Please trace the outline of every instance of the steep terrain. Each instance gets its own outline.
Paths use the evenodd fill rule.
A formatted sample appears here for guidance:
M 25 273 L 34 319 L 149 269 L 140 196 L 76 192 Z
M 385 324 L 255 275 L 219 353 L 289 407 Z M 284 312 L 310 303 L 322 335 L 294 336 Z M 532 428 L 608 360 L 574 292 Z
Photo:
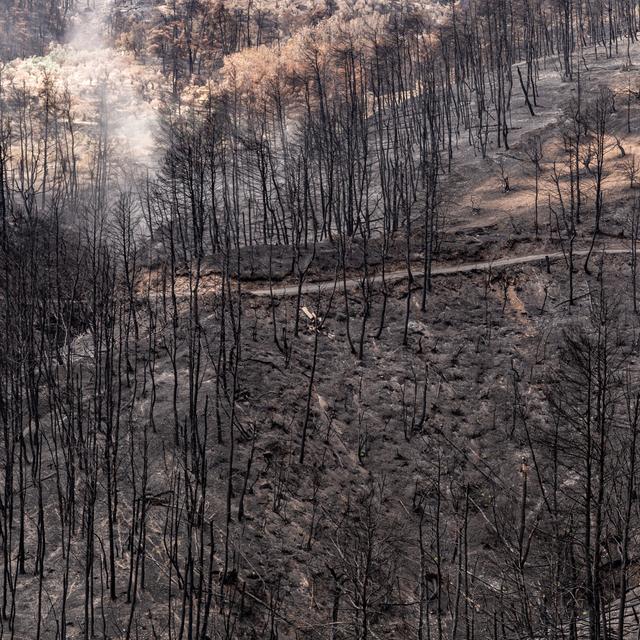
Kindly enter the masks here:
M 3 431 L 0 452 L 0 639 L 406 639 L 492 640 L 637 638 L 639 400 L 637 267 L 640 116 L 636 7 L 571 5 L 571 47 L 562 8 L 541 3 L 433 6 L 423 3 L 119 2 L 69 8 L 59 41 L 26 58 L 14 46 L 2 74 L 0 145 L 0 423 Z

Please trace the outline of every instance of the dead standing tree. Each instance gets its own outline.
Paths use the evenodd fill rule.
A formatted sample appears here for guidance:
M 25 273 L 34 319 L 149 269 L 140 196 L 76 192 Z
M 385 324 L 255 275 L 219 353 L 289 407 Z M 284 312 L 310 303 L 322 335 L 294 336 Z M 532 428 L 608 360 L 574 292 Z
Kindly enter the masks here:
M 571 492 L 582 514 L 580 547 L 583 553 L 576 580 L 584 582 L 584 599 L 587 610 L 590 637 L 597 638 L 603 635 L 605 586 L 603 547 L 610 535 L 607 496 L 616 474 L 617 436 L 614 426 L 618 414 L 621 389 L 621 374 L 627 352 L 619 339 L 619 324 L 617 304 L 609 298 L 602 283 L 600 289 L 591 296 L 592 311 L 589 320 L 583 324 L 577 324 L 564 333 L 562 358 L 554 375 L 550 398 L 552 410 L 566 427 L 554 435 L 554 446 L 558 447 L 558 459 L 566 474 L 575 475 L 579 480 Z M 567 456 L 571 449 L 575 456 Z
M 585 272 L 589 272 L 588 266 L 597 236 L 600 232 L 603 209 L 603 189 L 605 156 L 608 150 L 607 139 L 609 131 L 611 117 L 615 109 L 613 92 L 607 87 L 601 87 L 598 93 L 586 106 L 585 125 L 590 134 L 590 139 L 587 154 L 588 161 L 583 162 L 593 179 L 595 191 L 595 216 L 593 233 L 589 251 L 585 260 L 584 266 Z
M 539 218 L 538 214 L 539 192 L 539 182 L 541 170 L 541 164 L 543 157 L 543 146 L 540 136 L 534 135 L 527 139 L 525 148 L 525 152 L 534 169 L 535 182 L 534 183 L 534 221 L 535 237 L 538 238 L 539 234 Z

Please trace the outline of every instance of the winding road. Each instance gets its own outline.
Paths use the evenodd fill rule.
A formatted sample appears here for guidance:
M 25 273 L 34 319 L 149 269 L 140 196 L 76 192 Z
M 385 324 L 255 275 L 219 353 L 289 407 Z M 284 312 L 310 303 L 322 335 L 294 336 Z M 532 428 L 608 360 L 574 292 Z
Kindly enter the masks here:
M 490 261 L 474 262 L 448 266 L 433 266 L 432 271 L 432 276 L 441 276 L 480 271 L 515 265 L 543 262 L 547 259 L 554 261 L 565 258 L 564 252 L 546 253 L 530 254 L 522 256 L 500 258 Z M 303 284 L 301 290 L 301 294 L 313 294 L 331 292 L 335 287 L 337 291 L 343 291 L 346 285 L 346 289 L 355 289 L 361 285 L 361 278 L 349 278 L 345 281 L 339 280 L 329 280 L 317 282 L 311 282 Z M 298 295 L 298 284 L 293 284 L 274 286 L 270 288 L 249 289 L 244 292 L 255 297 L 267 297 L 272 296 L 280 298 L 293 297 Z M 397 282 L 407 277 L 407 269 L 391 271 L 385 274 L 384 279 L 387 283 Z M 615 254 L 631 254 L 631 248 L 606 248 L 604 249 L 594 249 L 593 255 L 597 256 L 603 253 L 610 255 Z M 573 252 L 573 256 L 585 256 L 589 253 L 589 249 L 580 249 Z M 412 274 L 414 278 L 420 278 L 425 274 L 419 266 Z M 373 283 L 383 283 L 383 275 L 376 275 L 369 281 Z

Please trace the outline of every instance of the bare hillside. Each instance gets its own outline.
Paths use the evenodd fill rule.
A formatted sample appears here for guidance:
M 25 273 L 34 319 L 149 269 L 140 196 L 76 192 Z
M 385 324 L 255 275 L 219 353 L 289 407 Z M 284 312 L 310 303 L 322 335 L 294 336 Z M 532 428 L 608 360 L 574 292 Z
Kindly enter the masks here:
M 113 0 L 41 3 L 35 1 L 0 6 L 0 346 L 0 640 L 148 639 L 489 640 L 625 640 L 639 637 L 640 553 L 638 494 L 640 415 L 638 264 L 640 152 L 639 7 L 614 0 L 420 2 L 281 2 Z

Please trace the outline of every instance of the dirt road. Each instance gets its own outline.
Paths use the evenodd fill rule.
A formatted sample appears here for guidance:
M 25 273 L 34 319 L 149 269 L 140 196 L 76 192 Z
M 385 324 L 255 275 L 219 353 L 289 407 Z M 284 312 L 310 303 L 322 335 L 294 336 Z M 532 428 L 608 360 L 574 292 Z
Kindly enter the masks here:
M 561 251 L 553 253 L 547 253 L 531 254 L 523 256 L 501 258 L 490 261 L 474 262 L 448 266 L 433 266 L 432 271 L 432 276 L 441 276 L 494 269 L 515 265 L 543 262 L 548 258 L 552 262 L 565 257 Z M 341 292 L 346 284 L 347 289 L 357 288 L 361 283 L 360 278 L 348 278 L 345 283 L 341 278 L 337 281 L 331 280 L 303 284 L 301 294 L 313 294 L 332 291 L 334 287 Z M 267 297 L 271 295 L 280 298 L 297 296 L 298 292 L 298 284 L 288 284 L 290 285 L 245 290 L 246 294 L 258 297 Z M 407 277 L 407 269 L 391 271 L 384 276 L 387 283 L 397 282 Z M 618 248 L 607 249 L 593 249 L 593 259 L 602 253 L 611 254 L 623 254 L 630 253 L 630 249 Z M 420 265 L 412 272 L 413 277 L 418 279 L 424 275 Z M 588 249 L 574 250 L 574 256 L 584 256 L 588 255 Z M 382 275 L 377 275 L 370 279 L 372 283 L 381 283 L 383 279 Z

